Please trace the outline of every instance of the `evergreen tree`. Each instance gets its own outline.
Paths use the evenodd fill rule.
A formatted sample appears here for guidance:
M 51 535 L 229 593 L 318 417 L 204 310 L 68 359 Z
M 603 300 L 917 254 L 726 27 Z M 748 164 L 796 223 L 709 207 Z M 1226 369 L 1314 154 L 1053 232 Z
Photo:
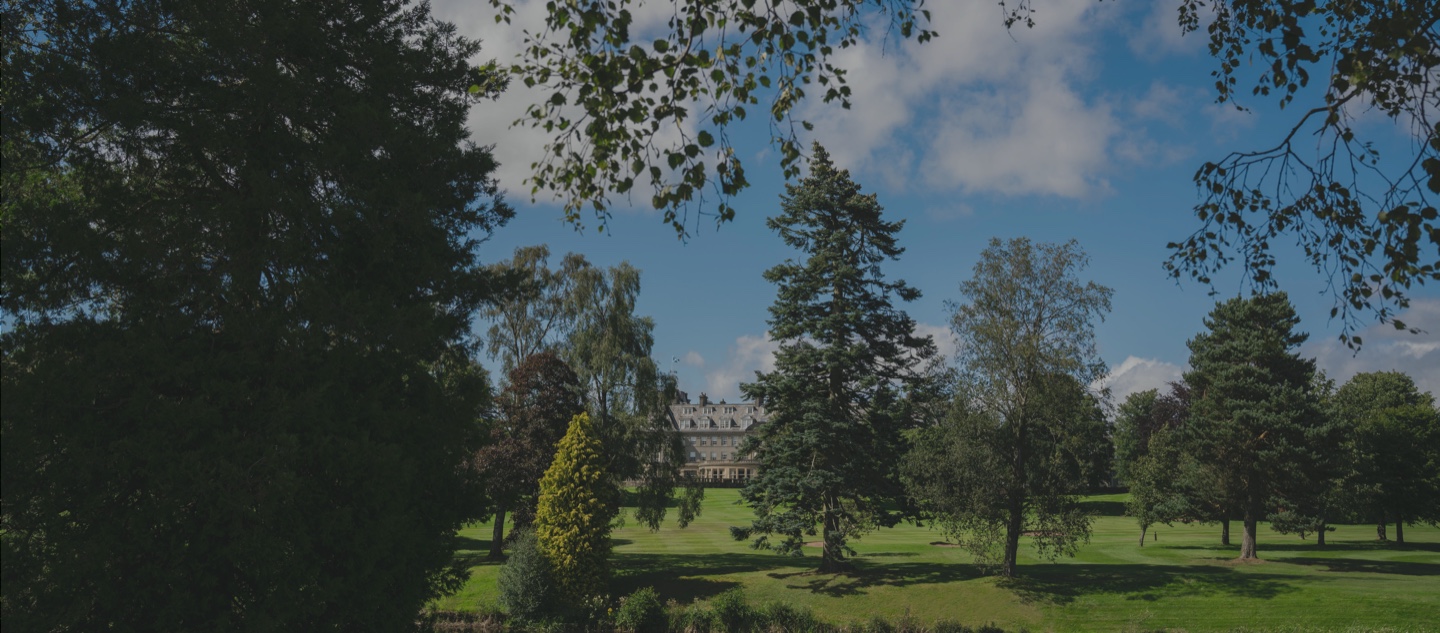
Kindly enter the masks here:
M 560 599 L 568 606 L 575 607 L 587 600 L 604 594 L 608 578 L 611 522 L 618 512 L 620 500 L 607 470 L 601 442 L 588 415 L 583 413 L 573 418 L 565 435 L 558 445 L 554 460 L 540 482 L 540 496 L 535 521 L 538 549 L 550 562 Z
M 1299 321 L 1284 292 L 1229 300 L 1218 305 L 1205 320 L 1208 330 L 1189 341 L 1191 370 L 1184 375 L 1193 395 L 1186 445 L 1195 459 L 1222 475 L 1214 491 L 1237 511 L 1245 524 L 1240 559 L 1256 559 L 1256 530 L 1258 523 L 1279 508 L 1276 504 L 1313 486 L 1312 476 L 1327 450 L 1315 435 L 1323 425 L 1314 391 L 1314 361 L 1300 358 L 1294 351 L 1308 336 L 1293 330 Z
M 476 260 L 478 241 L 510 215 L 495 195 L 493 156 L 467 141 L 468 84 L 490 82 L 470 65 L 479 48 L 432 19 L 426 6 L 380 0 L 257 0 L 239 3 L 143 0 L 72 3 L 41 0 L 4 7 L 3 212 L 3 461 L 3 614 L 6 630 L 349 631 L 408 629 L 425 602 L 463 583 L 464 570 L 453 567 L 453 532 L 484 509 L 465 465 L 479 446 L 480 417 L 489 405 L 485 374 L 470 361 L 470 320 L 488 291 Z
M 904 495 L 897 464 L 906 447 L 901 431 L 913 424 L 908 392 L 922 381 L 915 369 L 936 356 L 931 339 L 915 335 L 915 322 L 892 302 L 914 300 L 920 293 L 901 281 L 886 281 L 879 265 L 904 253 L 894 239 L 904 223 L 883 221 L 876 196 L 863 194 L 846 171 L 834 168 L 825 149 L 816 144 L 810 174 L 782 197 L 782 214 L 766 222 L 789 245 L 805 254 L 804 261 L 789 260 L 766 271 L 765 278 L 778 286 L 778 298 L 771 308 L 770 333 L 780 343 L 773 372 L 758 374 L 756 382 L 742 385 L 743 393 L 765 404 L 771 416 L 741 448 L 758 459 L 761 471 L 742 491 L 741 498 L 757 512 L 750 528 L 732 528 L 737 539 L 754 537 L 753 546 L 797 554 L 818 525 L 822 535 L 821 572 L 843 569 L 849 541 L 875 525 L 894 526 Z

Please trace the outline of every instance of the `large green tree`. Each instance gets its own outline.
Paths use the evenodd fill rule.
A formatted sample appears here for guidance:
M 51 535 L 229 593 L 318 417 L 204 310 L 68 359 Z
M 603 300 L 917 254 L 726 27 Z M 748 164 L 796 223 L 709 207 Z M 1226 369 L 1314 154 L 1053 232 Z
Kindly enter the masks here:
M 1294 330 L 1299 321 L 1284 292 L 1227 300 L 1217 305 L 1204 321 L 1207 329 L 1189 341 L 1191 370 L 1184 376 L 1193 393 L 1186 443 L 1194 458 L 1220 476 L 1212 483 L 1218 496 L 1239 513 L 1244 525 L 1240 559 L 1257 558 L 1256 533 L 1258 523 L 1277 509 L 1276 503 L 1303 492 L 1314 483 L 1310 477 L 1330 447 L 1318 438 L 1324 424 L 1314 389 L 1315 361 L 1299 357 L 1295 350 L 1308 336 Z
M 557 444 L 564 435 L 572 418 L 585 411 L 578 378 L 570 368 L 552 352 L 541 352 L 528 357 L 510 372 L 508 382 L 497 398 L 499 415 L 491 432 L 491 442 L 476 454 L 476 463 L 494 507 L 490 556 L 494 560 L 502 556 L 506 515 L 513 512 L 517 526 L 522 527 L 533 521 L 539 482 L 554 458 Z
M 583 413 L 572 419 L 551 463 L 540 482 L 540 494 L 535 523 L 538 550 L 549 560 L 560 597 L 566 607 L 577 608 L 590 599 L 604 595 L 609 576 L 612 521 L 619 512 L 621 499 L 612 483 L 601 441 L 588 415 Z
M 1400 372 L 1359 373 L 1337 390 L 1331 401 L 1331 415 L 1344 424 L 1349 433 L 1348 443 L 1350 472 L 1345 482 L 1346 498 L 1360 515 L 1377 523 L 1377 537 L 1385 541 L 1387 522 L 1395 522 L 1397 541 L 1403 542 L 1403 528 L 1406 523 L 1440 521 L 1440 418 L 1432 394 L 1420 392 L 1410 377 Z
M 782 197 L 780 214 L 766 222 L 787 244 L 805 254 L 802 261 L 789 260 L 766 271 L 765 278 L 778 286 L 777 301 L 771 306 L 770 335 L 779 342 L 773 370 L 742 386 L 743 393 L 765 404 L 771 416 L 740 448 L 760 461 L 759 474 L 741 491 L 741 499 L 755 509 L 756 517 L 749 528 L 734 528 L 736 538 L 754 537 L 753 546 L 797 554 L 818 525 L 822 538 L 820 571 L 844 569 L 849 541 L 877 525 L 895 525 L 904 496 L 897 464 L 906 447 L 901 432 L 914 423 L 908 391 L 922 382 L 920 370 L 936 354 L 932 340 L 915 334 L 915 323 L 894 302 L 915 300 L 920 293 L 901 281 L 885 280 L 880 265 L 903 254 L 895 239 L 904 222 L 884 221 L 876 195 L 863 193 L 847 172 L 834 167 L 824 149 L 816 144 L 810 174 Z
M 1246 99 L 1277 103 L 1293 114 L 1292 125 L 1278 127 L 1273 139 L 1202 164 L 1193 177 L 1202 196 L 1194 208 L 1201 227 L 1172 246 L 1171 273 L 1208 281 L 1220 266 L 1238 258 L 1258 288 L 1273 288 L 1272 269 L 1279 256 L 1269 247 L 1279 234 L 1301 242 L 1306 259 L 1334 281 L 1335 309 L 1348 335 L 1364 316 L 1390 320 L 1407 305 L 1412 286 L 1440 279 L 1440 230 L 1433 196 L 1440 193 L 1440 83 L 1432 80 L 1440 62 L 1440 3 L 1421 1 L 1182 0 L 1174 29 L 1208 39 L 1217 102 L 1243 108 Z M 545 36 L 531 38 L 513 72 L 529 85 L 549 88 L 520 121 L 554 135 L 532 176 L 534 188 L 556 191 L 566 200 L 566 216 L 577 223 L 589 206 L 606 223 L 610 196 L 648 188 L 653 205 L 682 233 L 707 216 L 722 222 L 735 216 L 728 199 L 751 184 L 728 131 L 750 119 L 765 121 L 787 177 L 799 175 L 806 99 L 849 108 L 852 94 L 842 50 L 877 37 L 927 41 L 935 36 L 924 0 L 790 0 L 780 3 L 745 0 L 687 0 L 676 3 L 664 27 L 633 28 L 637 1 L 547 4 Z M 1413 132 L 1418 141 L 1381 161 L 1372 126 L 1356 125 L 1355 115 L 1370 110 Z M 995 28 L 1036 24 L 1032 0 L 1005 0 Z M 514 11 L 507 0 L 491 0 L 506 21 Z M 706 196 L 719 202 L 703 210 Z
M 380 1 L 120 2 L 8 2 L 4 8 L 3 118 L 3 366 L 3 618 L 15 630 L 398 630 L 408 628 L 425 602 L 459 585 L 465 572 L 451 567 L 453 530 L 477 515 L 479 490 L 464 467 L 482 437 L 479 420 L 488 403 L 485 375 L 470 361 L 469 321 L 488 291 L 476 261 L 477 241 L 510 216 L 489 177 L 496 164 L 489 152 L 468 142 L 465 128 L 477 46 L 430 18 L 427 7 Z
M 1077 243 L 1037 244 L 1023 237 L 1005 241 L 993 238 L 976 265 L 973 277 L 959 286 L 965 302 L 953 304 L 952 328 L 959 341 L 960 398 L 951 421 L 917 443 L 920 451 L 910 457 L 910 477 L 918 497 L 978 554 L 989 556 L 998 548 L 1002 574 L 1014 577 L 1021 535 L 1031 531 L 1042 555 L 1074 554 L 1078 543 L 1088 538 L 1090 518 L 1080 510 L 1077 495 L 1110 476 L 1110 441 L 1099 401 L 1086 390 L 1106 373 L 1095 346 L 1093 321 L 1110 310 L 1111 289 L 1078 278 L 1089 260 Z

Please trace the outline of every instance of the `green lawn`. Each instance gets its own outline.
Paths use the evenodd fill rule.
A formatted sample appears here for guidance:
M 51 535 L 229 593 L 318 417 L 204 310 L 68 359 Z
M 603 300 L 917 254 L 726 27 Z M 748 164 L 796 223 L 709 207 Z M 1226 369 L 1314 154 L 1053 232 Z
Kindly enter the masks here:
M 1205 631 L 1245 628 L 1265 630 L 1355 630 L 1440 631 L 1440 529 L 1415 526 L 1406 529 L 1407 545 L 1377 544 L 1373 526 L 1339 526 L 1323 549 L 1297 537 L 1276 534 L 1263 525 L 1259 534 L 1261 563 L 1237 565 L 1239 524 L 1232 526 L 1235 547 L 1220 547 L 1218 526 L 1159 526 L 1158 539 L 1138 548 L 1138 529 L 1132 519 L 1119 516 L 1123 495 L 1091 497 L 1088 502 L 1098 514 L 1092 541 L 1076 558 L 1049 563 L 1022 555 L 1020 580 L 1009 583 L 979 574 L 963 551 L 931 544 L 944 538 L 937 531 L 909 526 L 878 530 L 857 541 L 856 571 L 846 575 L 814 574 L 818 550 L 796 559 L 753 550 L 729 537 L 728 527 L 748 523 L 749 510 L 736 504 L 735 490 L 709 490 L 702 517 L 685 530 L 670 524 L 654 534 L 631 521 L 615 533 L 615 593 L 620 596 L 646 584 L 682 604 L 707 599 L 732 587 L 742 587 L 753 603 L 779 600 L 810 607 L 823 618 L 838 622 L 866 619 L 873 614 L 898 616 L 908 612 L 924 623 L 943 617 L 974 625 L 993 622 L 1008 630 L 1057 631 L 1115 631 L 1165 629 Z M 463 529 L 457 539 L 458 555 L 477 564 L 465 589 L 435 605 L 441 609 L 467 610 L 494 605 L 497 565 L 482 561 L 491 534 L 487 524 Z

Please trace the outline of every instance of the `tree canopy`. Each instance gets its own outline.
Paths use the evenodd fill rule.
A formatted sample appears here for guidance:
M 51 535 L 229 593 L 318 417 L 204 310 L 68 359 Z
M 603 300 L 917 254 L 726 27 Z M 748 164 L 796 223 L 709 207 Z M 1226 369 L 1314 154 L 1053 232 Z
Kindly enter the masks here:
M 510 216 L 489 177 L 496 163 L 488 151 L 469 143 L 464 125 L 477 76 L 469 61 L 479 48 L 431 19 L 427 7 L 376 1 L 100 2 L 8 2 L 4 9 L 3 235 L 0 307 L 3 311 L 3 529 L 5 626 L 25 630 L 397 630 L 410 627 L 420 606 L 464 579 L 452 560 L 453 531 L 483 511 L 481 491 L 464 467 L 482 439 L 480 419 L 490 403 L 486 377 L 471 361 L 470 319 L 489 290 L 476 262 L 478 241 Z
M 1007 241 L 992 239 L 976 265 L 972 278 L 960 284 L 964 303 L 952 303 L 952 328 L 959 342 L 959 394 L 950 420 L 918 441 L 916 450 L 907 461 L 907 472 L 915 494 L 981 561 L 998 559 L 1004 576 L 1015 576 L 1020 535 L 1034 531 L 1034 541 L 1043 556 L 1073 555 L 1079 542 L 1088 539 L 1090 518 L 1079 509 L 1077 495 L 1110 476 L 1111 442 L 1100 401 L 1086 390 L 1106 373 L 1095 346 L 1093 320 L 1109 311 L 1111 289 L 1078 278 L 1089 260 L 1076 242 L 1037 245 L 1024 237 Z
M 885 280 L 880 266 L 904 253 L 895 238 L 904 221 L 886 221 L 876 196 L 864 194 L 846 171 L 835 169 L 823 147 L 816 145 L 810 174 L 782 196 L 781 213 L 766 223 L 790 246 L 804 254 L 802 261 L 789 260 L 766 271 L 765 278 L 778 286 L 769 322 L 771 335 L 780 343 L 773 372 L 757 373 L 755 382 L 741 385 L 745 395 L 763 403 L 771 415 L 739 449 L 760 461 L 759 473 L 742 489 L 741 498 L 757 515 L 749 528 L 733 528 L 736 538 L 754 537 L 753 546 L 797 554 L 819 525 L 821 534 L 821 572 L 843 569 L 849 541 L 877 525 L 895 525 L 905 498 L 897 464 L 906 447 L 901 431 L 914 424 L 907 390 L 923 381 L 919 370 L 936 354 L 932 340 L 915 334 L 915 322 L 894 304 L 916 299 L 920 293 L 901 281 Z
M 1201 198 L 1194 208 L 1201 225 L 1188 237 L 1174 241 L 1167 267 L 1175 277 L 1194 277 L 1206 283 L 1225 264 L 1238 259 L 1258 289 L 1274 289 L 1272 243 L 1286 236 L 1301 244 L 1307 260 L 1330 277 L 1346 341 L 1364 316 L 1392 321 L 1414 287 L 1440 278 L 1440 229 L 1433 197 L 1440 192 L 1440 121 L 1433 120 L 1440 94 L 1433 77 L 1440 59 L 1440 10 L 1434 2 L 1326 2 L 1279 0 L 1183 0 L 1175 29 L 1208 34 L 1217 102 L 1241 106 L 1244 90 L 1297 112 L 1293 125 L 1268 147 L 1241 150 L 1202 165 L 1194 177 Z M 852 94 L 841 52 L 869 37 L 928 40 L 936 36 L 923 0 L 792 0 L 779 4 L 737 0 L 678 1 L 660 33 L 635 27 L 634 2 L 549 3 L 544 32 L 532 34 L 513 73 L 528 85 L 549 88 L 545 100 L 533 104 L 518 123 L 545 129 L 553 138 L 530 180 L 532 187 L 560 193 L 572 223 L 590 206 L 603 225 L 611 197 L 649 186 L 652 203 L 682 236 L 704 215 L 723 223 L 735 215 L 728 199 L 750 184 L 728 131 L 752 117 L 766 121 L 786 178 L 799 176 L 803 132 L 812 126 L 795 113 L 808 98 L 848 108 Z M 1410 153 L 1382 160 L 1354 117 L 1369 109 L 1412 129 L 1417 141 Z M 1034 26 L 1038 14 L 1031 0 L 1000 1 L 1004 27 Z M 493 0 L 498 20 L 509 20 L 514 10 L 505 0 Z M 1312 75 L 1320 79 L 1318 97 L 1308 90 Z

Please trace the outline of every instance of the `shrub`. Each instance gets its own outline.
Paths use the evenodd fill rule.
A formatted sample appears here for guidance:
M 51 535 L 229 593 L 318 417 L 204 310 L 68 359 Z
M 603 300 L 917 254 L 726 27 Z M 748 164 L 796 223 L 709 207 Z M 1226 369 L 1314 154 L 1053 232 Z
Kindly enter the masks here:
M 565 435 L 558 445 L 554 460 L 541 481 L 539 502 L 535 519 L 537 547 L 551 563 L 559 598 L 572 608 L 582 607 L 583 603 L 604 594 L 608 573 L 611 522 L 618 511 L 618 496 L 607 471 L 601 443 L 588 416 L 583 413 L 573 418 Z
M 973 633 L 973 629 L 953 620 L 942 619 L 936 621 L 933 626 L 933 633 Z
M 549 560 L 539 549 L 536 534 L 530 530 L 523 530 L 516 533 L 510 557 L 499 572 L 498 580 L 499 602 L 508 612 L 511 617 L 521 620 L 532 621 L 556 614 L 555 604 L 556 592 L 552 569 Z
M 757 628 L 766 631 L 782 631 L 788 633 L 809 633 L 827 630 L 823 623 L 814 614 L 810 609 L 803 607 L 797 607 L 783 602 L 774 602 L 766 605 L 758 612 L 756 620 Z
M 721 630 L 730 633 L 747 633 L 755 628 L 757 612 L 747 603 L 743 589 L 735 588 L 720 594 L 712 600 L 711 604 Z
M 614 623 L 617 628 L 634 633 L 664 633 L 667 622 L 664 608 L 653 588 L 643 587 L 622 599 L 614 615 Z
M 670 629 L 673 633 L 744 633 L 744 629 L 733 629 L 722 625 L 715 611 L 708 608 L 698 603 L 693 603 L 682 610 L 677 607 L 672 610 Z

